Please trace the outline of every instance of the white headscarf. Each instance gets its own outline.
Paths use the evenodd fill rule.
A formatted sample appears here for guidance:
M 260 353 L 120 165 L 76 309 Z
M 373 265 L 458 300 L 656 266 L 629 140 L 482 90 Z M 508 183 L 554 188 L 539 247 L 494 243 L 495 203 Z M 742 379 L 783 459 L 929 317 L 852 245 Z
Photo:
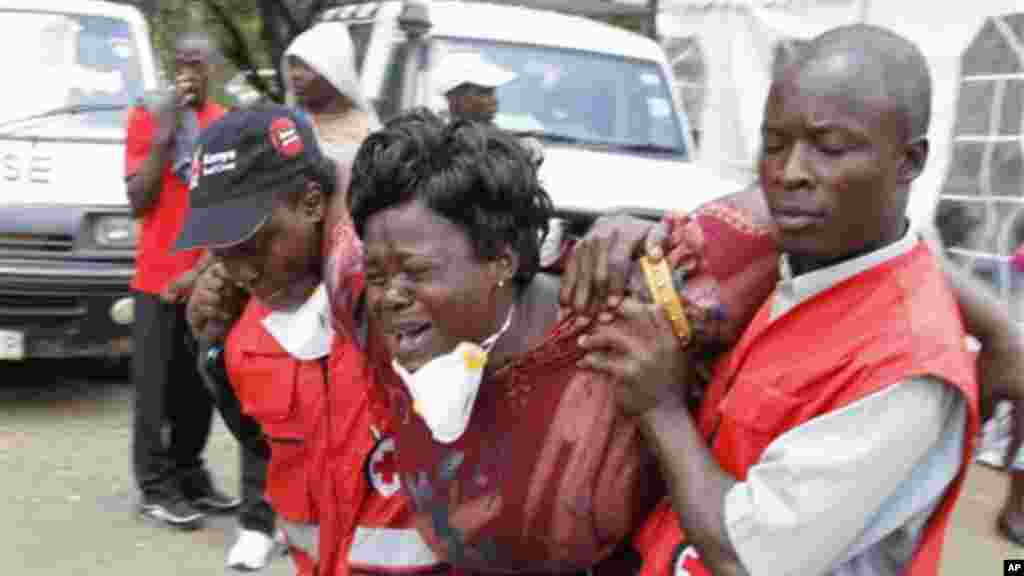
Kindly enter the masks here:
M 373 108 L 364 96 L 361 89 L 358 75 L 356 71 L 354 50 L 347 24 L 339 22 L 321 22 L 297 36 L 285 51 L 282 69 L 288 103 L 294 106 L 293 88 L 290 81 L 288 56 L 296 56 L 327 80 L 343 95 L 350 99 L 357 108 L 365 112 L 370 118 L 371 131 L 379 128 L 379 122 Z

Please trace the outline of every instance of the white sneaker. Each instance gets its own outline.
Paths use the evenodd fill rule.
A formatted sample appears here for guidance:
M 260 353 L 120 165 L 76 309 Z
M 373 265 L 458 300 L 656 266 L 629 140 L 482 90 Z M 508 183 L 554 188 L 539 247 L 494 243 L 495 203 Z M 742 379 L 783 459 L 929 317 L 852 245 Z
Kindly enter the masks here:
M 275 542 L 273 538 L 263 532 L 251 530 L 241 529 L 238 538 L 228 554 L 227 567 L 242 571 L 255 571 L 263 569 L 267 564 L 271 554 L 275 547 Z

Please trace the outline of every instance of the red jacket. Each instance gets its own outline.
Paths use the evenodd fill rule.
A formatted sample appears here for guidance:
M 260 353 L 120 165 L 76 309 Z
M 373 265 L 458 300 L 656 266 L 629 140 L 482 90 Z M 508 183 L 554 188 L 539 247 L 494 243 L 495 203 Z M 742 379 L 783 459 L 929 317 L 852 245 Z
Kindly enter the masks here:
M 284 519 L 297 523 L 314 523 L 318 520 L 315 501 L 307 468 L 308 445 L 307 439 L 322 411 L 326 386 L 325 378 L 326 360 L 301 361 L 290 355 L 264 328 L 261 322 L 271 311 L 251 298 L 244 313 L 227 338 L 225 350 L 228 376 L 244 412 L 259 422 L 271 446 L 271 456 L 267 469 L 266 495 L 274 510 Z
M 979 423 L 974 361 L 964 344 L 965 333 L 954 298 L 929 251 L 921 243 L 912 251 L 856 276 L 798 306 L 773 323 L 769 322 L 771 302 L 765 303 L 732 352 L 719 365 L 702 407 L 699 425 L 705 438 L 714 438 L 711 449 L 719 465 L 742 482 L 768 445 L 783 433 L 827 412 L 834 411 L 910 377 L 925 375 L 935 376 L 957 387 L 967 401 L 968 418 L 962 468 L 926 527 L 907 573 L 937 575 L 946 525 L 961 487 Z M 646 559 L 642 575 L 707 574 L 692 547 L 687 546 L 673 509 L 666 502 L 654 513 L 635 541 Z

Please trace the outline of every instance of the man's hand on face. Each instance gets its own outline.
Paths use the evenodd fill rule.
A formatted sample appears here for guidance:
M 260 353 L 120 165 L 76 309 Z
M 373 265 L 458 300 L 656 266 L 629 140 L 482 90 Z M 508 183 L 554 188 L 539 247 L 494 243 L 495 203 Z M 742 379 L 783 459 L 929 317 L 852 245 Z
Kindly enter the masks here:
M 175 81 L 175 100 L 179 111 L 188 107 L 197 105 L 199 100 L 199 95 L 197 91 L 200 80 L 189 74 L 179 73 Z
M 222 263 L 218 262 L 208 267 L 196 280 L 186 306 L 186 319 L 195 338 L 218 343 L 223 340 L 241 313 L 249 296 L 230 277 Z
M 617 309 L 614 322 L 596 324 L 590 333 L 580 337 L 580 345 L 587 352 L 579 363 L 580 367 L 609 375 L 617 381 L 617 399 L 623 412 L 630 416 L 641 417 L 655 410 L 685 410 L 688 388 L 694 380 L 692 365 L 692 353 L 688 350 L 681 350 L 671 324 L 665 314 L 657 305 L 642 302 L 632 297 L 623 300 Z
M 561 280 L 560 303 L 564 315 L 571 311 L 588 320 L 596 315 L 602 323 L 614 320 L 614 310 L 620 305 L 630 285 L 630 274 L 636 269 L 635 262 L 642 254 L 659 261 L 663 256 L 668 237 L 668 227 L 663 223 L 654 223 L 622 214 L 599 218 L 576 245 L 568 257 Z

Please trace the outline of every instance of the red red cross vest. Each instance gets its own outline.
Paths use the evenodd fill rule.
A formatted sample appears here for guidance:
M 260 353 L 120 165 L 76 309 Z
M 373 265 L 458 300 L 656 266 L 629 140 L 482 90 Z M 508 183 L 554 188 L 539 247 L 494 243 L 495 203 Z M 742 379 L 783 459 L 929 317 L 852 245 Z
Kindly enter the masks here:
M 720 466 L 742 481 L 770 443 L 783 433 L 825 413 L 833 411 L 908 378 L 925 374 L 940 378 L 961 390 L 969 408 L 963 460 L 959 473 L 930 520 L 913 557 L 908 575 L 937 575 L 946 526 L 962 485 L 979 422 L 978 395 L 973 355 L 966 350 L 964 329 L 955 300 L 931 254 L 922 243 L 909 252 L 845 281 L 803 303 L 774 322 L 770 322 L 771 301 L 764 304 L 731 353 L 720 362 L 701 408 L 700 428 L 706 439 L 713 438 L 711 449 Z M 687 545 L 673 510 L 666 500 L 652 515 L 634 541 L 645 557 L 643 576 L 709 574 L 692 546 Z
M 265 493 L 274 510 L 283 518 L 296 523 L 315 523 L 317 516 L 307 468 L 307 437 L 322 408 L 325 386 L 324 364 L 320 360 L 302 361 L 290 355 L 262 326 L 261 322 L 271 311 L 251 298 L 242 316 L 228 336 L 225 349 L 228 376 L 244 412 L 259 422 L 272 447 L 268 467 Z

